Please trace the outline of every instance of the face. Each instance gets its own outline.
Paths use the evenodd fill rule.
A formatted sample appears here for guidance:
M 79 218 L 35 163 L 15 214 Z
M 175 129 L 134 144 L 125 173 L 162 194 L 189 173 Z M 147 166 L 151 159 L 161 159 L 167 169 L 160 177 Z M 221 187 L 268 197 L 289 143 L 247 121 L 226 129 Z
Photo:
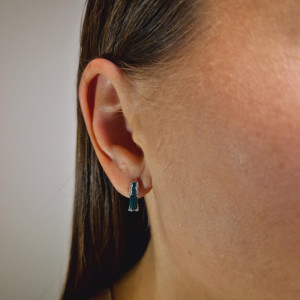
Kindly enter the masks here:
M 211 9 L 209 20 L 211 25 L 199 39 L 185 49 L 184 58 L 175 66 L 173 74 L 159 79 L 159 89 L 147 94 L 152 101 L 146 110 L 143 102 L 139 111 L 141 131 L 140 139 L 144 149 L 145 157 L 151 169 L 153 187 L 158 208 L 156 216 L 170 254 L 181 270 L 190 275 L 193 280 L 203 283 L 217 299 L 265 299 L 295 300 L 300 298 L 300 17 L 300 3 L 296 1 L 224 1 Z M 151 206 L 150 196 L 146 195 L 146 202 Z

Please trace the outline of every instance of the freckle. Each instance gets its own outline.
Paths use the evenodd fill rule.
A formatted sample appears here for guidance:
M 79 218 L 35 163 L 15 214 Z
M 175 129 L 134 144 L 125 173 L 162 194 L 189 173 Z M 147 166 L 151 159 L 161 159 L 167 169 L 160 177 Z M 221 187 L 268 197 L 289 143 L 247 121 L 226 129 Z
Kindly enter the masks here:
M 282 161 L 280 161 L 278 166 L 281 171 L 284 167 L 284 162 Z
M 259 138 L 261 137 L 261 132 L 260 131 L 256 131 L 256 137 Z

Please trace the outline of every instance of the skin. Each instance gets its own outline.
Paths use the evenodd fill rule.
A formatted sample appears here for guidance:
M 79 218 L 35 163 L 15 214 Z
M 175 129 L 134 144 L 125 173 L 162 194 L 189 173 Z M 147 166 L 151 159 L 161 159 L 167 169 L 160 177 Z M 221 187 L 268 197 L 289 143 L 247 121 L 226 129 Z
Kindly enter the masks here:
M 182 58 L 148 83 L 132 82 L 112 63 L 104 59 L 95 59 L 89 63 L 83 73 L 79 88 L 80 103 L 88 131 L 100 162 L 115 188 L 127 198 L 130 181 L 136 179 L 140 183 L 139 198 L 145 196 L 152 235 L 145 254 L 135 267 L 122 277 L 113 287 L 114 300 L 142 299 L 259 300 L 300 300 L 300 5 L 299 1 L 231 1 L 212 4 L 209 17 L 211 25 L 204 35 L 186 47 Z

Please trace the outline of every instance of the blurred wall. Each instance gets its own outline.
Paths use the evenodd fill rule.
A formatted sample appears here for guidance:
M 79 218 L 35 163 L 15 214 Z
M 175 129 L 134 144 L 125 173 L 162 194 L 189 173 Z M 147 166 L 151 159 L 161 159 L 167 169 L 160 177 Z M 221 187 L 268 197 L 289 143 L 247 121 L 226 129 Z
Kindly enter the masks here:
M 81 20 L 84 9 L 85 0 L 0 0 L 0 300 L 50 300 L 58 299 L 66 271 L 71 233 L 71 220 L 74 185 L 76 135 L 76 78 L 79 50 L 79 40 Z

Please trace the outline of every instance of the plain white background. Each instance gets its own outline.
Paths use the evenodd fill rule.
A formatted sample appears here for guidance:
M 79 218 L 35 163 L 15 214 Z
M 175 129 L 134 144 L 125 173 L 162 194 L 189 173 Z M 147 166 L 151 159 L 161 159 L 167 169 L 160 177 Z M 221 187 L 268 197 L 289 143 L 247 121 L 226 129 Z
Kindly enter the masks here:
M 85 0 L 0 0 L 0 300 L 57 300 L 63 285 L 68 260 L 74 187 L 75 156 L 76 144 L 76 80 L 79 51 L 80 28 L 85 6 Z

